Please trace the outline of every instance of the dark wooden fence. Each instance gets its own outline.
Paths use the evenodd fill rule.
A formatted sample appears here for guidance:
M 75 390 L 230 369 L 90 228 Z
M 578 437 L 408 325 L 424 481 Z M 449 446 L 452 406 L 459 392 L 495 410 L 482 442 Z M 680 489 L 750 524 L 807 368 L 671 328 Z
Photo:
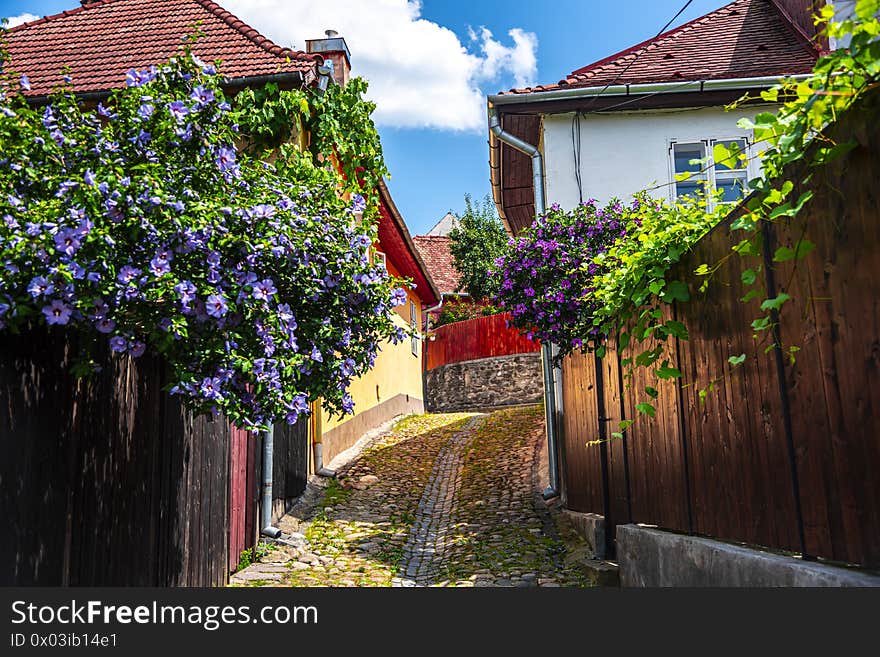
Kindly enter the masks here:
M 690 337 L 671 346 L 671 362 L 684 373 L 680 381 L 660 386 L 655 419 L 639 416 L 634 405 L 646 399 L 643 387 L 657 383 L 643 371 L 624 382 L 620 360 L 635 355 L 632 347 L 619 352 L 612 343 L 605 358 L 577 354 L 563 363 L 562 456 L 566 505 L 574 510 L 605 514 L 612 540 L 616 524 L 635 522 L 872 567 L 880 567 L 880 187 L 880 114 L 877 94 L 835 128 L 838 141 L 857 140 L 858 146 L 844 158 L 816 170 L 809 186 L 816 196 L 796 221 L 764 229 L 765 253 L 806 238 L 817 246 L 804 260 L 775 263 L 768 258 L 725 258 L 744 235 L 730 230 L 730 221 L 718 226 L 685 259 L 677 275 L 691 280 L 692 301 L 669 309 L 670 315 L 688 325 Z M 764 296 L 748 304 L 739 302 L 748 290 L 740 280 L 746 267 L 759 268 L 767 298 L 784 291 L 793 297 L 774 331 L 754 335 L 749 323 L 762 315 L 758 307 Z M 705 295 L 691 272 L 702 263 L 722 263 Z M 611 437 L 623 418 L 636 420 L 622 440 Z M 748 359 L 737 368 L 727 358 L 745 353 Z M 794 363 L 788 357 L 788 347 L 799 346 Z M 715 384 L 702 403 L 698 391 Z
M 509 312 L 462 321 L 442 326 L 434 330 L 426 344 L 426 370 L 454 363 L 493 357 L 535 352 L 540 351 L 540 344 L 528 339 L 515 328 L 508 328 Z
M 167 373 L 162 361 L 147 356 L 137 361 L 97 354 L 105 369 L 89 381 L 72 378 L 68 368 L 77 348 L 77 338 L 59 330 L 0 336 L 0 516 L 4 524 L 0 539 L 0 585 L 223 586 L 242 549 L 253 546 L 257 538 L 260 462 L 259 440 L 230 426 L 223 418 L 195 417 L 184 410 L 179 400 L 160 390 Z M 298 495 L 305 486 L 308 423 L 276 431 L 275 497 L 282 499 Z

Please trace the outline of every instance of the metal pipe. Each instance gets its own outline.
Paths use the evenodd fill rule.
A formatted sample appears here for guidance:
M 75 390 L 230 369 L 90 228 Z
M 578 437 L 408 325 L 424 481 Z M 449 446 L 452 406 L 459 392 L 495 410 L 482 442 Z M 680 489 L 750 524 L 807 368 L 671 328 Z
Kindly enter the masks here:
M 766 87 L 777 84 L 784 79 L 799 80 L 809 79 L 810 75 L 802 74 L 791 76 L 769 76 L 748 78 L 690 81 L 685 82 L 628 84 L 613 85 L 606 87 L 601 86 L 585 87 L 573 87 L 543 91 L 534 91 L 527 93 L 510 93 L 488 96 L 489 105 L 525 104 L 567 99 L 586 98 L 597 96 L 627 96 L 632 95 L 737 90 Z
M 556 396 L 552 358 L 552 344 L 542 344 L 542 366 L 544 386 L 545 418 L 548 446 L 548 459 L 550 482 L 542 495 L 547 500 L 558 495 L 559 487 L 558 469 Z M 500 141 L 531 157 L 534 183 L 534 199 L 536 216 L 544 215 L 546 208 L 543 172 L 543 160 L 539 148 L 503 130 L 496 110 L 492 104 L 490 97 L 489 112 L 489 127 L 492 134 Z
M 274 426 L 270 426 L 269 430 L 263 433 L 263 464 L 261 517 L 261 535 L 276 539 L 281 536 L 282 531 L 272 525 L 273 481 Z

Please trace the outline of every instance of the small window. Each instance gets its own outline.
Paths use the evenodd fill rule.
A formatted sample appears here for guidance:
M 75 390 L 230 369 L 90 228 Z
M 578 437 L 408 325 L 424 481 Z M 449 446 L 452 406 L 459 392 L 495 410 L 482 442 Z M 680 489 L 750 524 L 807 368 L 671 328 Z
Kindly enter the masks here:
M 682 199 L 688 197 L 697 198 L 701 193 L 718 190 L 721 194 L 719 203 L 736 203 L 745 197 L 748 184 L 748 167 L 747 163 L 748 141 L 742 137 L 734 139 L 716 139 L 692 142 L 673 142 L 670 149 L 673 173 L 674 199 Z M 731 153 L 731 157 L 722 162 L 711 162 L 711 155 L 718 144 L 724 145 Z
M 703 161 L 706 155 L 704 142 L 694 142 L 692 143 L 672 143 L 672 153 L 674 169 L 675 189 L 675 198 L 696 197 L 701 193 L 705 193 L 705 189 L 708 182 L 706 167 Z
M 387 272 L 387 266 L 386 257 L 385 253 L 373 249 L 373 262 L 374 266 L 379 267 Z
M 714 167 L 715 187 L 722 192 L 721 203 L 732 203 L 744 199 L 748 181 L 747 164 L 743 156 L 746 152 L 747 144 L 745 139 L 734 139 L 732 140 L 716 140 L 712 141 L 713 149 L 716 144 L 722 144 L 731 152 L 731 156 L 728 160 L 721 162 L 716 162 Z
M 412 301 L 410 301 L 410 323 L 412 331 L 412 338 L 411 349 L 413 356 L 418 356 L 419 354 L 418 320 L 417 315 L 416 304 Z

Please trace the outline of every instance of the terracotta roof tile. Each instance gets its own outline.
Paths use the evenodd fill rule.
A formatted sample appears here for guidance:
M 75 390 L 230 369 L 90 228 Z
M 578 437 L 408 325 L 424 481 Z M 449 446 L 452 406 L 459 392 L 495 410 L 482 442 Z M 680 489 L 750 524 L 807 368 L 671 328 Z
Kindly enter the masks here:
M 447 236 L 414 236 L 413 240 L 421 255 L 427 269 L 436 286 L 441 294 L 451 294 L 463 292 L 460 282 L 460 274 L 454 267 L 450 247 L 451 239 Z
M 86 5 L 15 27 L 5 33 L 9 59 L 4 68 L 28 75 L 32 88 L 28 95 L 46 95 L 62 82 L 62 69 L 68 66 L 76 92 L 104 91 L 124 84 L 126 72 L 132 68 L 141 69 L 165 61 L 179 51 L 185 37 L 193 33 L 197 26 L 203 33 L 193 47 L 193 52 L 206 63 L 221 60 L 220 73 L 229 78 L 298 71 L 308 75 L 321 62 L 321 57 L 280 47 L 215 3 L 207 0 L 96 0 Z
M 574 71 L 559 83 L 514 90 L 506 93 L 522 94 L 566 88 L 602 86 L 612 84 L 632 84 L 780 76 L 811 72 L 820 52 L 777 6 L 770 0 L 736 0 L 723 7 L 661 35 Z

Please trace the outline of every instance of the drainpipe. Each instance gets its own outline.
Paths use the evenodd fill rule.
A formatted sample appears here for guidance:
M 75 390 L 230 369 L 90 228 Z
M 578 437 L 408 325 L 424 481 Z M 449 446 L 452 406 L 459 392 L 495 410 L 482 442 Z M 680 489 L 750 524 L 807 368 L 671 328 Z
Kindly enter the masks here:
M 275 540 L 281 536 L 282 531 L 272 525 L 273 481 L 274 430 L 274 426 L 270 426 L 269 430 L 263 433 L 263 471 L 261 517 L 261 534 Z
M 426 336 L 430 329 L 430 313 L 434 312 L 443 308 L 445 301 L 447 297 L 460 298 L 466 297 L 470 298 L 471 295 L 466 293 L 441 293 L 441 299 L 439 304 L 429 308 L 423 309 L 423 314 L 426 319 L 425 330 Z
M 552 357 L 552 345 L 544 343 L 542 347 L 542 366 L 544 386 L 545 420 L 547 435 L 550 485 L 543 492 L 544 499 L 549 499 L 558 495 L 559 485 L 557 443 L 557 430 L 556 395 Z M 545 214 L 545 197 L 542 156 L 538 148 L 503 130 L 496 109 L 490 105 L 489 110 L 489 127 L 492 134 L 502 142 L 531 157 L 532 161 L 534 188 L 534 200 L 536 216 Z

